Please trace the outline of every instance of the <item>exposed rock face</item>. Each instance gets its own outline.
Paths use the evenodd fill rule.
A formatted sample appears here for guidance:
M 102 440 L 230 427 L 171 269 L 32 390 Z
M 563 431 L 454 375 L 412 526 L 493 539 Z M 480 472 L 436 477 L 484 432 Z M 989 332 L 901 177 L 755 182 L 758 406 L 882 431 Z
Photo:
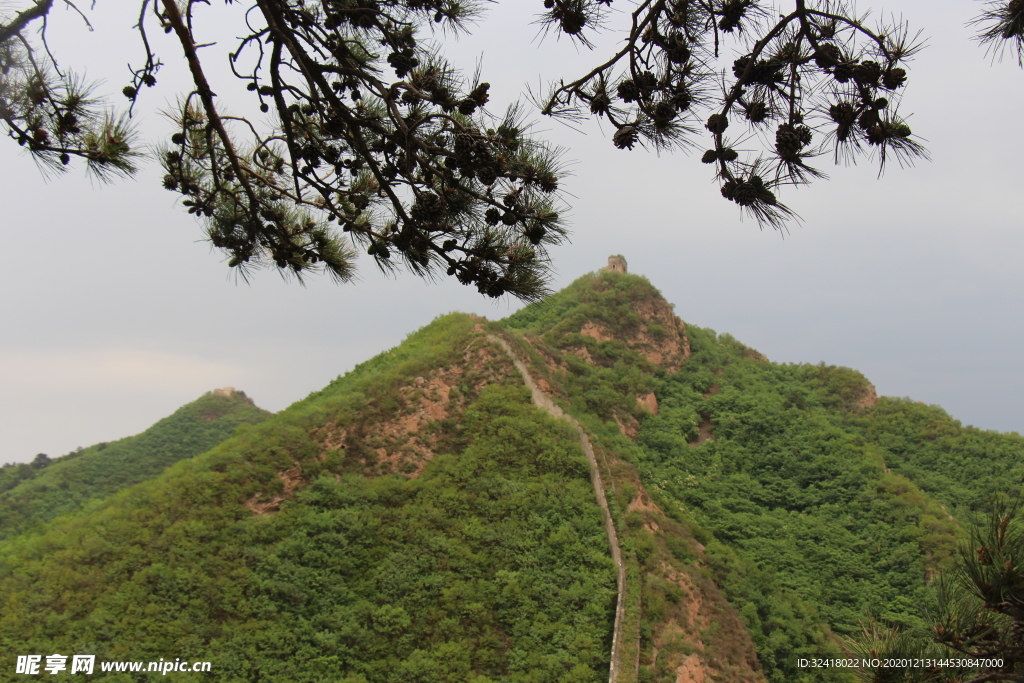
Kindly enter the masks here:
M 637 397 L 638 406 L 647 412 L 653 415 L 658 415 L 658 402 L 655 393 L 651 392 Z
M 320 459 L 325 459 L 330 451 L 341 452 L 345 459 L 361 462 L 366 473 L 386 474 L 400 474 L 411 477 L 418 476 L 437 452 L 441 436 L 438 427 L 443 421 L 460 419 L 469 398 L 457 389 L 461 386 L 471 394 L 477 394 L 484 386 L 515 376 L 513 367 L 503 354 L 497 354 L 486 340 L 486 334 L 479 324 L 473 331 L 473 339 L 460 361 L 411 378 L 398 388 L 394 409 L 382 412 L 372 405 L 348 424 L 330 423 L 318 431 L 317 438 L 321 445 Z
M 629 335 L 619 339 L 656 366 L 663 368 L 669 372 L 677 372 L 691 353 L 690 344 L 686 334 L 685 323 L 673 313 L 671 306 L 659 296 L 637 302 L 634 311 L 642 319 L 639 328 Z M 580 330 L 580 334 L 594 338 L 598 343 L 618 338 L 602 325 L 593 321 L 587 321 Z
M 860 398 L 855 402 L 854 407 L 855 410 L 867 410 L 872 408 L 876 405 L 878 398 L 874 385 L 866 381 L 866 385 Z
M 688 656 L 684 662 L 676 670 L 677 676 L 676 683 L 705 683 L 706 677 L 706 672 L 704 667 L 701 662 L 699 655 L 694 653 Z
M 707 564 L 704 547 L 676 521 L 667 516 L 652 499 L 635 472 L 620 464 L 615 469 L 619 474 L 618 485 L 620 491 L 626 479 L 636 491 L 625 510 L 639 528 L 635 533 L 646 538 L 661 550 L 659 559 L 644 565 L 645 581 L 654 586 L 675 586 L 671 590 L 675 597 L 667 602 L 661 617 L 650 621 L 651 647 L 640 654 L 637 664 L 646 668 L 657 681 L 680 683 L 709 683 L 713 681 L 728 681 L 732 683 L 764 683 L 765 678 L 751 637 L 741 618 L 710 577 L 699 569 Z M 666 550 L 668 543 L 685 544 L 697 559 L 691 564 L 683 563 Z
M 294 490 L 303 480 L 301 468 L 297 463 L 294 467 L 277 473 L 278 478 L 283 482 L 283 492 L 268 498 L 263 492 L 255 494 L 246 501 L 246 506 L 256 515 L 260 515 L 278 510 L 281 502 L 293 495 Z
M 622 435 L 630 439 L 635 439 L 639 432 L 640 426 L 638 421 L 631 415 L 615 415 L 614 420 L 618 427 Z

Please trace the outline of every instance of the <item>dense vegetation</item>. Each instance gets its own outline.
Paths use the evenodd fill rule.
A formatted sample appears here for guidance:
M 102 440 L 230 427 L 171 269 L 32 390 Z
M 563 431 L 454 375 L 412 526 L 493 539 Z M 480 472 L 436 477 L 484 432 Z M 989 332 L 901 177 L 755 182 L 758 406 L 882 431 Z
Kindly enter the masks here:
M 842 429 L 842 403 L 833 381 L 851 379 L 829 367 L 776 365 L 746 357 L 734 343 L 718 341 L 711 332 L 689 328 L 694 354 L 683 371 L 661 383 L 662 412 L 645 420 L 638 438 L 646 456 L 640 468 L 653 489 L 715 533 L 716 537 L 759 565 L 775 570 L 782 586 L 817 605 L 834 630 L 850 635 L 870 609 L 883 610 L 880 617 L 902 623 L 914 623 L 926 599 L 925 572 L 951 556 L 956 528 L 936 504 L 928 500 L 910 481 L 885 471 L 876 448 Z M 698 445 L 698 423 L 709 420 L 713 437 Z M 711 392 L 712 376 L 718 391 Z
M 74 451 L 60 458 L 50 459 L 41 454 L 31 464 L 8 464 L 0 470 L 0 540 L 35 528 L 59 515 L 79 510 L 88 500 L 104 498 L 122 489 L 153 477 L 175 462 L 203 453 L 229 437 L 239 425 L 260 423 L 270 414 L 255 406 L 240 391 L 229 397 L 210 393 L 186 405 L 138 435 Z
M 1001 433 L 963 426 L 938 406 L 931 406 L 905 399 L 881 398 L 869 416 L 850 416 L 848 423 L 854 431 L 884 451 L 886 465 L 913 481 L 937 500 L 943 503 L 955 517 L 966 519 L 991 509 L 993 497 L 999 495 L 1012 499 L 1019 495 L 1024 477 L 1024 440 L 1019 433 Z
M 1024 464 L 1024 438 L 962 427 L 939 409 L 903 400 L 879 399 L 860 373 L 836 366 L 775 364 L 727 335 L 677 322 L 655 289 L 641 277 L 604 273 L 582 278 L 559 294 L 498 324 L 462 315 L 445 316 L 280 414 L 237 433 L 210 451 L 174 464 L 145 443 L 181 439 L 186 421 L 208 413 L 207 397 L 149 431 L 151 442 L 124 441 L 25 466 L 26 480 L 7 486 L 22 470 L 0 472 L 0 512 L 40 521 L 66 502 L 81 509 L 0 544 L 0 646 L 8 652 L 81 652 L 107 660 L 179 657 L 212 661 L 218 680 L 333 681 L 372 683 L 434 681 L 581 683 L 607 679 L 616 576 L 575 429 L 533 408 L 518 372 L 485 334 L 502 334 L 550 394 L 583 425 L 594 445 L 626 564 L 623 683 L 675 682 L 683 667 L 703 666 L 708 680 L 847 683 L 851 670 L 800 669 L 797 659 L 840 655 L 866 619 L 908 630 L 923 626 L 937 571 L 952 564 L 964 517 L 988 507 L 991 490 L 1015 496 Z
M 986 508 L 993 490 L 1017 494 L 1024 461 L 1024 438 L 962 427 L 939 409 L 903 400 L 882 399 L 875 403 L 873 389 L 858 372 L 833 366 L 775 364 L 726 335 L 687 325 L 692 354 L 678 373 L 664 373 L 629 348 L 643 324 L 636 309 L 659 294 L 642 278 L 605 273 L 582 278 L 547 302 L 525 309 L 506 320 L 508 327 L 537 335 L 536 344 L 568 367 L 557 384 L 578 411 L 640 422 L 635 447 L 616 447 L 637 466 L 644 486 L 668 514 L 704 531 L 707 565 L 751 629 L 767 677 L 772 681 L 818 680 L 847 673 L 798 671 L 796 658 L 823 656 L 838 646 L 834 634 L 853 636 L 868 617 L 903 627 L 919 626 L 934 597 L 929 581 L 939 567 L 950 566 L 962 530 L 951 514 Z M 657 416 L 639 409 L 635 397 L 653 388 L 660 404 Z M 599 342 L 578 332 L 585 321 L 598 321 L 609 340 Z
M 218 680 L 413 682 L 559 681 L 565 683 L 593 683 L 607 676 L 615 577 L 583 455 L 573 429 L 533 408 L 520 381 L 494 382 L 477 393 L 471 384 L 453 400 L 466 408 L 440 428 L 451 451 L 438 453 L 419 477 L 369 476 L 369 461 L 356 462 L 346 448 L 324 450 L 313 434 L 325 424 L 351 426 L 394 409 L 409 381 L 425 369 L 459 359 L 471 318 L 451 315 L 297 405 L 196 458 L 178 463 L 162 476 L 109 498 L 101 507 L 58 520 L 44 534 L 17 538 L 0 547 L 0 642 L 6 652 L 92 652 L 102 659 L 155 659 L 183 654 L 193 660 L 211 660 Z M 302 486 L 276 510 L 256 516 L 246 504 L 281 493 L 283 471 L 301 472 Z

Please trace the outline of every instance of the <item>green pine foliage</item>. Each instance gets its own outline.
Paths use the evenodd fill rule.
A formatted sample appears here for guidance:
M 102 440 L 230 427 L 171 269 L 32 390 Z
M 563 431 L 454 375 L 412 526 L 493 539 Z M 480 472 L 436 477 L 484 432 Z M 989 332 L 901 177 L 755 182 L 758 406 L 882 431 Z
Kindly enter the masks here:
M 51 460 L 39 455 L 32 464 L 5 466 L 0 472 L 0 540 L 34 529 L 60 515 L 76 511 L 92 499 L 104 498 L 122 489 L 158 475 L 172 464 L 208 450 L 230 436 L 239 425 L 260 423 L 270 414 L 254 405 L 240 392 L 231 397 L 210 393 L 183 407 L 138 435 L 77 450 L 65 456 Z

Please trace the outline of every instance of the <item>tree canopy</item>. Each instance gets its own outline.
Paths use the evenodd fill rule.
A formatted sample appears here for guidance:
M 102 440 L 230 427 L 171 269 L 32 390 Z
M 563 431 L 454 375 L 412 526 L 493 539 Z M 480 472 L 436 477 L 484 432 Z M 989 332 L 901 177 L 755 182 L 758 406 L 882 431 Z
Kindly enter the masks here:
M 366 251 L 384 271 L 403 267 L 426 277 L 444 272 L 492 297 L 508 294 L 530 301 L 546 293 L 548 249 L 566 237 L 562 152 L 531 132 L 532 109 L 517 105 L 502 113 L 488 112 L 489 82 L 444 58 L 444 37 L 468 30 L 487 4 L 476 0 L 258 0 L 238 7 L 230 69 L 251 94 L 252 115 L 228 115 L 203 48 L 210 21 L 200 0 L 142 0 L 138 7 L 138 45 L 127 49 L 133 75 L 123 89 L 129 108 L 119 115 L 95 95 L 82 77 L 56 62 L 46 40 L 46 23 L 55 0 L 38 0 L 0 11 L 0 117 L 9 135 L 49 169 L 64 170 L 77 156 L 102 180 L 133 174 L 143 150 L 129 115 L 157 82 L 162 63 L 151 38 L 156 30 L 173 36 L 192 76 L 192 89 L 179 95 L 170 139 L 157 148 L 167 190 L 181 194 L 183 207 L 202 220 L 208 238 L 242 274 L 264 265 L 301 277 L 321 269 L 341 282 L 353 278 L 356 250 Z M 544 0 L 538 19 L 547 32 L 592 48 L 591 38 L 602 29 L 621 30 L 621 42 L 613 55 L 594 54 L 595 68 L 583 74 L 569 74 L 531 100 L 541 115 L 572 120 L 596 118 L 611 124 L 611 143 L 619 148 L 700 149 L 724 196 L 764 225 L 779 229 L 795 214 L 778 197 L 780 188 L 824 177 L 817 156 L 845 164 L 872 157 L 882 168 L 893 159 L 903 165 L 927 154 L 898 107 L 908 80 L 908 63 L 922 44 L 903 21 L 876 22 L 839 0 L 793 0 L 778 8 L 752 0 L 645 0 L 631 3 L 627 13 L 613 11 L 611 0 Z M 991 2 L 977 20 L 978 38 L 992 49 L 1024 50 L 1024 11 L 1021 0 Z
M 929 683 L 983 683 L 987 681 L 1024 681 L 1024 512 L 1020 498 L 1011 503 L 997 495 L 993 500 L 987 521 L 976 525 L 971 531 L 969 539 L 961 545 L 956 563 L 938 577 L 935 603 L 931 606 L 929 623 L 923 627 L 907 629 L 869 624 L 860 639 L 851 643 L 863 664 L 858 673 L 861 680 L 870 682 Z

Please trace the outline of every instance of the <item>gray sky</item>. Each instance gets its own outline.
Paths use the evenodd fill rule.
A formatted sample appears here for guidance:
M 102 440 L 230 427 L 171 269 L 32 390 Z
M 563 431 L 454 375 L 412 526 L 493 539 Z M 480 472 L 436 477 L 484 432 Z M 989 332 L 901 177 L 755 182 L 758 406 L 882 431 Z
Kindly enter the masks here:
M 1024 223 L 1020 208 L 1024 158 L 1024 72 L 1011 60 L 992 63 L 964 25 L 981 7 L 965 0 L 938 3 L 907 0 L 869 6 L 905 18 L 923 31 L 929 46 L 914 63 L 902 112 L 914 112 L 910 125 L 926 140 L 933 159 L 906 170 L 893 165 L 880 181 L 871 163 L 852 168 L 823 166 L 832 178 L 782 196 L 804 218 L 785 236 L 763 231 L 720 197 L 707 166 L 691 155 L 617 151 L 601 128 L 588 122 L 579 132 L 552 121 L 538 122 L 546 138 L 568 147 L 573 175 L 563 185 L 572 204 L 572 243 L 554 250 L 557 289 L 604 264 L 610 253 L 624 253 L 632 272 L 648 276 L 687 322 L 729 333 L 776 361 L 841 364 L 861 370 L 882 393 L 941 405 L 967 425 L 1024 433 Z M 80 169 L 48 181 L 17 145 L 0 143 L 0 354 L 0 463 L 29 460 L 40 451 L 56 457 L 77 447 L 134 434 L 210 389 L 228 384 L 244 390 L 262 407 L 277 412 L 447 311 L 460 310 L 500 319 L 520 307 L 513 299 L 495 303 L 452 281 L 426 283 L 409 275 L 386 279 L 364 261 L 359 284 L 338 287 L 323 278 L 303 287 L 266 271 L 248 285 L 235 281 L 219 254 L 200 241 L 200 227 L 160 185 L 160 169 L 149 166 L 136 180 L 98 187 Z M 563 41 L 539 40 L 531 16 L 541 3 L 516 1 L 494 6 L 475 33 L 450 46 L 449 55 L 471 69 L 480 56 L 495 104 L 516 98 L 524 85 L 578 75 L 600 57 Z M 90 35 L 61 10 L 51 39 L 62 64 L 89 64 L 88 75 L 116 96 L 126 81 L 126 60 L 139 61 L 124 7 L 98 8 Z M 174 51 L 165 48 L 166 69 L 157 88 L 145 91 L 139 118 L 155 141 L 171 132 L 157 111 L 168 107 L 183 76 Z M 227 26 L 243 6 L 211 7 L 215 25 Z M 213 85 L 226 98 L 234 85 Z

